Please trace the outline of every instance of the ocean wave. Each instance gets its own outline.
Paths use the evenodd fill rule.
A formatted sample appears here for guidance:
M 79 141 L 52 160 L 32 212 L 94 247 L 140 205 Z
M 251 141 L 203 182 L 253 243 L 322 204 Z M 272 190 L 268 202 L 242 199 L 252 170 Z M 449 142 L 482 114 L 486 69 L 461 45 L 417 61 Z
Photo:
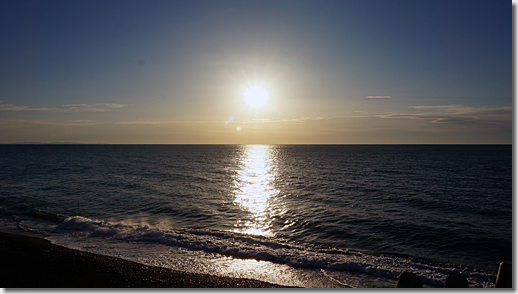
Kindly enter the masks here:
M 152 226 L 146 223 L 129 221 L 115 222 L 91 219 L 80 216 L 74 216 L 65 219 L 56 229 L 66 232 L 92 237 L 99 237 L 112 238 L 129 242 L 146 243 L 155 243 L 175 247 L 180 247 L 195 251 L 199 250 L 241 259 L 252 259 L 283 264 L 296 268 L 312 268 L 328 270 L 351 271 L 387 278 L 396 279 L 404 271 L 416 273 L 421 277 L 424 284 L 442 286 L 448 273 L 460 273 L 466 275 L 471 287 L 493 287 L 496 276 L 453 266 L 441 266 L 417 263 L 408 258 L 393 256 L 376 256 L 354 251 L 333 249 L 321 250 L 300 244 L 291 243 L 271 237 L 257 236 L 222 231 L 179 228 L 174 228 L 164 225 Z

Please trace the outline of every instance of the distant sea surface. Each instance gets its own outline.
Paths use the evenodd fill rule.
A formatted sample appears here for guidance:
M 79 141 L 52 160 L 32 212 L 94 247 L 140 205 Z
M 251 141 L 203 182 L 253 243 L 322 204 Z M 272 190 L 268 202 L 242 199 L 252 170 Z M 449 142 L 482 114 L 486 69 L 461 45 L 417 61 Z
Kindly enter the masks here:
M 256 279 L 287 285 L 307 287 L 394 287 L 401 271 L 418 273 L 426 287 L 442 287 L 447 274 L 452 272 L 465 274 L 471 287 L 494 287 L 499 262 L 512 260 L 512 145 L 0 145 L 0 229 L 38 234 L 56 244 L 85 251 L 120 257 L 148 264 L 195 272 Z

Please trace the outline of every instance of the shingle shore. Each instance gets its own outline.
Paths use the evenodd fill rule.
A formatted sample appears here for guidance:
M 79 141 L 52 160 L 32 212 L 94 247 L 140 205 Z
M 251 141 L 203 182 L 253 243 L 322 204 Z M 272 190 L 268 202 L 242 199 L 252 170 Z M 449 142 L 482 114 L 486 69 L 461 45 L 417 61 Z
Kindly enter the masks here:
M 52 244 L 46 240 L 28 236 L 11 234 L 0 232 L 0 288 L 140 288 L 278 288 L 282 286 L 250 279 L 223 277 L 204 274 L 197 274 L 146 265 L 118 258 L 106 256 L 70 249 Z

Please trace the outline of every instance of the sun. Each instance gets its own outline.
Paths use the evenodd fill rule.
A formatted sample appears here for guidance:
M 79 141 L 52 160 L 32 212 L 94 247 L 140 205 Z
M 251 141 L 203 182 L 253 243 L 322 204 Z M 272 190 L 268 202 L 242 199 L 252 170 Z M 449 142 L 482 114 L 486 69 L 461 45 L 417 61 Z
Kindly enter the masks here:
M 264 87 L 258 85 L 254 85 L 246 89 L 244 93 L 244 98 L 247 105 L 252 108 L 257 109 L 261 108 L 267 105 L 269 98 L 269 94 Z

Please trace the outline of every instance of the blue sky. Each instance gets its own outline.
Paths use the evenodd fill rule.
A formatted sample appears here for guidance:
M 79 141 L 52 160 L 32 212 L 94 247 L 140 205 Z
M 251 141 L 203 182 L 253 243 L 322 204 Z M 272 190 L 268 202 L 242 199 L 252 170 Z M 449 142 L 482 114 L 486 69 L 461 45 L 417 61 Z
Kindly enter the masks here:
M 512 143 L 512 7 L 510 1 L 438 1 L 343 0 L 339 1 L 191 1 L 1 1 L 0 6 L 0 125 L 0 143 L 26 142 L 247 144 L 252 143 L 279 144 L 437 143 Z M 260 109 L 249 108 L 243 101 L 243 94 L 251 85 L 259 85 L 269 93 L 268 105 Z

